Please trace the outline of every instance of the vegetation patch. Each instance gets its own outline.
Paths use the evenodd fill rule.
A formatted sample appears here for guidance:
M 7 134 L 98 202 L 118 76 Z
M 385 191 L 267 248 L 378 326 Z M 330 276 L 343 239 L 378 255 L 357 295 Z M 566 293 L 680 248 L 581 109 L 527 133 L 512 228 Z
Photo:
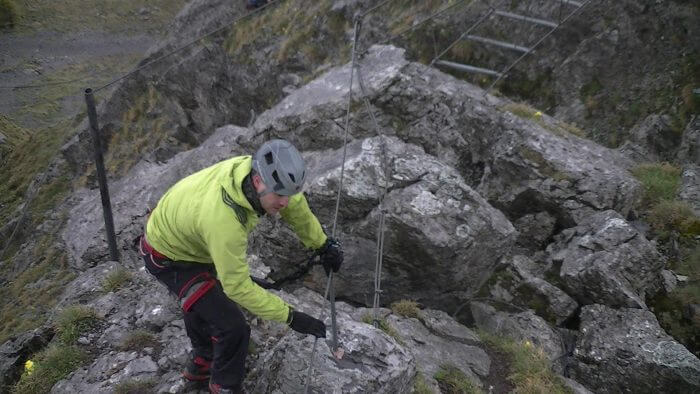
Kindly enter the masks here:
M 420 318 L 420 310 L 417 302 L 409 300 L 400 300 L 391 304 L 391 309 L 395 314 L 411 318 Z
M 62 311 L 57 320 L 57 330 L 58 336 L 63 343 L 69 345 L 74 344 L 81 335 L 95 326 L 98 320 L 96 312 L 92 309 L 88 307 L 80 305 L 75 305 L 67 308 Z
M 692 237 L 700 235 L 700 219 L 695 215 L 693 210 L 687 202 L 674 200 L 661 200 L 650 209 L 648 213 L 647 220 L 654 231 L 663 240 L 669 239 L 672 233 L 676 233 L 682 237 Z
M 427 383 L 424 376 L 421 372 L 417 372 L 415 376 L 413 382 L 413 394 L 433 394 L 433 390 L 431 388 Z
M 103 280 L 102 285 L 105 292 L 110 292 L 115 291 L 119 289 L 131 281 L 132 277 L 131 273 L 125 269 L 121 267 L 119 267 L 108 274 L 106 278 Z
M 156 381 L 149 379 L 145 380 L 130 380 L 121 382 L 114 387 L 114 394 L 138 394 L 149 393 L 153 392 L 156 385 Z
M 511 103 L 504 106 L 503 109 L 514 114 L 520 118 L 530 120 L 535 122 L 553 134 L 560 136 L 566 136 L 568 133 L 585 139 L 587 136 L 585 132 L 576 126 L 550 118 L 545 119 L 543 112 L 535 109 L 526 104 L 520 103 Z
M 468 376 L 455 366 L 446 364 L 441 366 L 439 371 L 433 376 L 437 380 L 442 393 L 455 394 L 478 394 L 483 392 Z
M 693 309 L 693 305 L 700 304 L 700 244 L 694 241 L 694 245 L 682 245 L 683 252 L 678 260 L 669 260 L 669 268 L 679 275 L 687 276 L 687 282 L 681 284 L 669 294 L 658 294 L 651 303 L 654 312 L 657 317 L 662 328 L 700 358 L 700 315 Z M 681 240 L 681 244 L 693 242 L 688 240 Z
M 11 390 L 12 394 L 29 394 L 48 393 L 56 382 L 64 378 L 83 364 L 87 359 L 85 353 L 75 346 L 59 344 L 60 345 L 52 345 L 31 359 L 35 363 L 32 369 L 25 372 Z
M 643 204 L 646 208 L 650 208 L 662 200 L 670 201 L 675 199 L 681 182 L 681 169 L 668 163 L 651 163 L 638 166 L 632 169 L 632 173 L 642 184 L 644 189 Z
M 155 348 L 159 346 L 159 343 L 156 338 L 152 333 L 145 330 L 140 329 L 132 332 L 127 336 L 124 339 L 120 345 L 119 348 L 124 351 L 139 351 L 147 347 Z
M 521 393 L 571 393 L 571 391 L 551 369 L 551 365 L 547 357 L 542 349 L 534 345 L 529 341 L 516 341 L 512 339 L 481 332 L 479 336 L 485 343 L 497 351 L 505 354 L 510 362 L 510 374 L 507 378 L 515 387 L 514 392 Z
M 19 17 L 17 13 L 17 8 L 13 0 L 0 0 L 0 30 L 5 29 L 13 28 Z
M 386 319 L 378 319 L 378 328 L 396 340 L 400 345 L 405 345 L 405 343 L 396 329 L 387 322 Z M 373 316 L 368 314 L 362 317 L 362 321 L 367 324 L 373 325 L 374 327 L 375 323 Z

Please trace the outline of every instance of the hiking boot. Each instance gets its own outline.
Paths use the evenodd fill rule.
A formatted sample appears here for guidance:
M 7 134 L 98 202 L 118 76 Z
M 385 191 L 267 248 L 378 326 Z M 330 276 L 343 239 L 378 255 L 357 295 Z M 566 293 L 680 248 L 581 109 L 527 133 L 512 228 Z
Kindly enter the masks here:
M 188 380 L 193 381 L 202 381 L 210 379 L 210 372 L 211 362 L 199 356 L 190 359 L 183 372 L 183 376 Z
M 209 389 L 211 394 L 242 394 L 242 392 L 239 388 L 233 389 L 229 388 L 225 388 L 218 384 L 214 383 L 210 381 L 209 385 Z

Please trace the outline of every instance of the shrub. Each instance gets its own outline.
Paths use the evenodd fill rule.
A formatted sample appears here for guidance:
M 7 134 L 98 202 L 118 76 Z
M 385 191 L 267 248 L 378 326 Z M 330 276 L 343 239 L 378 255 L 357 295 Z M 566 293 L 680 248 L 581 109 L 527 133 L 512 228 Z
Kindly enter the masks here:
M 57 329 L 60 340 L 67 345 L 74 344 L 80 335 L 94 326 L 98 318 L 94 310 L 88 307 L 77 305 L 64 309 L 59 316 L 57 322 Z
M 696 217 L 693 210 L 686 202 L 670 200 L 662 200 L 654 205 L 649 212 L 648 219 L 650 225 L 661 238 L 667 238 L 671 232 L 677 232 L 682 236 L 691 236 L 700 235 L 700 219 Z
M 146 347 L 154 347 L 158 345 L 158 342 L 153 334 L 147 331 L 139 329 L 129 334 L 122 342 L 120 346 L 120 349 L 128 351 L 137 351 L 142 349 Z
M 115 291 L 123 286 L 127 282 L 131 280 L 131 273 L 123 268 L 118 268 L 113 271 L 103 280 L 102 285 L 105 292 L 110 292 Z
M 440 367 L 440 370 L 433 376 L 437 380 L 442 392 L 452 394 L 474 394 L 482 392 L 476 384 L 460 370 L 454 366 L 446 364 Z
M 56 382 L 64 378 L 73 371 L 83 364 L 87 357 L 81 350 L 74 346 L 69 346 L 61 344 L 51 346 L 36 356 L 33 370 L 31 374 L 25 373 L 10 391 L 14 394 L 25 394 L 48 393 Z
M 391 308 L 394 313 L 405 317 L 414 318 L 419 318 L 420 310 L 418 307 L 418 303 L 414 301 L 408 300 L 401 300 L 391 304 Z
M 12 0 L 0 0 L 0 29 L 9 28 L 13 28 L 18 19 L 17 8 Z
M 681 170 L 673 165 L 666 163 L 653 163 L 651 164 L 644 164 L 636 167 L 631 171 L 635 177 L 640 180 L 644 188 L 643 202 L 646 207 L 650 207 L 662 200 L 674 200 L 681 181 Z
M 564 385 L 560 378 L 552 372 L 550 362 L 542 349 L 535 346 L 529 341 L 516 341 L 512 339 L 493 335 L 481 332 L 480 335 L 481 339 L 490 346 L 505 354 L 510 362 L 510 374 L 507 379 L 515 386 L 514 392 L 523 393 L 571 393 L 570 389 Z

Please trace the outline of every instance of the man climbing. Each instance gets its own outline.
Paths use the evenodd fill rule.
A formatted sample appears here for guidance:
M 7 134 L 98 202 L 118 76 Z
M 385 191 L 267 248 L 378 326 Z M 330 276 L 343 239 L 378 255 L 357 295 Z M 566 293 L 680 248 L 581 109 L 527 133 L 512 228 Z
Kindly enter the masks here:
M 245 360 L 247 355 L 250 329 L 238 305 L 262 318 L 287 323 L 294 331 L 325 338 L 326 328 L 323 322 L 293 308 L 275 295 L 267 291 L 251 280 L 246 255 L 248 236 L 257 223 L 259 216 L 280 214 L 282 219 L 291 227 L 305 246 L 317 252 L 327 274 L 332 270 L 337 273 L 343 260 L 342 246 L 335 240 L 326 236 L 301 191 L 306 178 L 305 165 L 299 151 L 286 140 L 272 140 L 263 144 L 253 156 L 241 156 L 225 160 L 182 179 L 165 193 L 149 217 L 145 235 L 140 238 L 140 251 L 148 271 L 178 297 L 184 312 L 185 327 L 193 349 L 192 356 L 183 374 L 187 380 L 208 381 L 211 393 L 240 393 L 245 373 Z

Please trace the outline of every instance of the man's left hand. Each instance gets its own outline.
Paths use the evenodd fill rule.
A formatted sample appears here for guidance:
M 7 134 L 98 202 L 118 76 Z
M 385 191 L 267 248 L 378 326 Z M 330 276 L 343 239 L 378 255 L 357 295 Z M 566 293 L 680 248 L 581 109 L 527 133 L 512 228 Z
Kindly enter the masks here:
M 325 271 L 326 271 L 326 275 L 330 275 L 331 270 L 334 272 L 338 272 L 343 261 L 344 257 L 343 253 L 342 246 L 338 240 L 329 237 L 324 245 L 320 250 L 320 259 Z

